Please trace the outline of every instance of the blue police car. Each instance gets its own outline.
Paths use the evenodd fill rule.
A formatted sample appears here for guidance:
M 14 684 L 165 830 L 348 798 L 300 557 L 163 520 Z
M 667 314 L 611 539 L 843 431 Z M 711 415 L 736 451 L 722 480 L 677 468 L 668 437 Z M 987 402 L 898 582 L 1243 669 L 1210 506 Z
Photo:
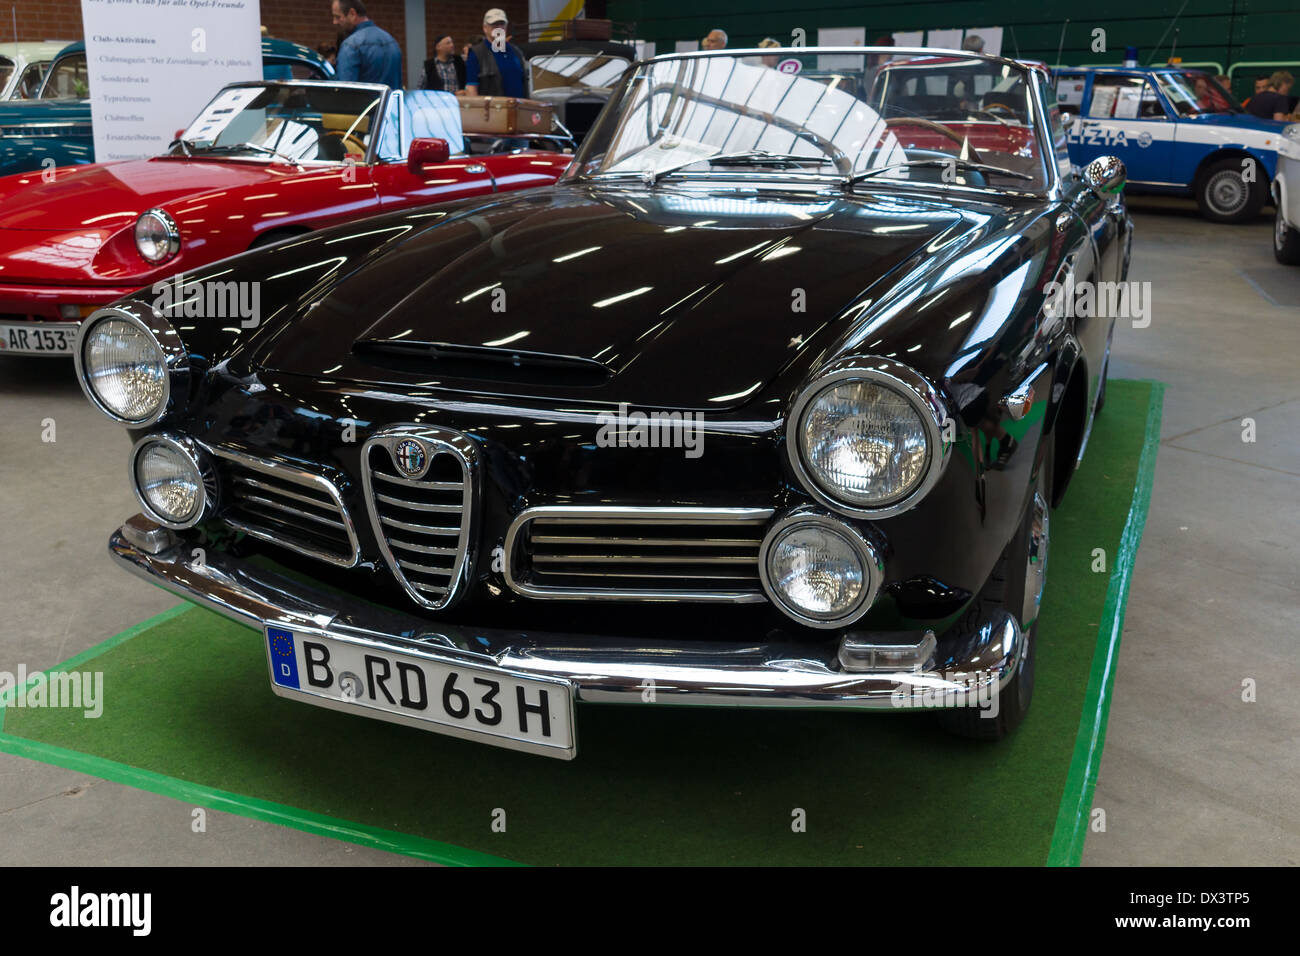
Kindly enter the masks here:
M 1069 114 L 1068 145 L 1071 163 L 1080 167 L 1101 155 L 1114 154 L 1124 161 L 1128 174 L 1127 190 L 1194 196 L 1203 217 L 1216 222 L 1246 222 L 1256 217 L 1269 196 L 1269 187 L 1277 167 L 1277 149 L 1285 123 L 1257 118 L 1244 112 L 1210 76 L 1202 72 L 1174 66 L 1157 67 L 1061 67 L 1053 71 L 1058 101 L 1063 112 Z

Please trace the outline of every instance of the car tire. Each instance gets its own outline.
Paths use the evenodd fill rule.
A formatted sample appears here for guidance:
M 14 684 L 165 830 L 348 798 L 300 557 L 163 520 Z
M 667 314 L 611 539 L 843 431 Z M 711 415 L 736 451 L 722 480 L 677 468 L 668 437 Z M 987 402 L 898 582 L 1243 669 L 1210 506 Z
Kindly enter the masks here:
M 1300 231 L 1286 224 L 1280 207 L 1275 210 L 1274 237 L 1273 243 L 1275 257 L 1279 263 L 1290 265 L 1300 265 Z
M 1195 194 L 1198 207 L 1203 217 L 1212 222 L 1229 223 L 1242 223 L 1251 221 L 1257 217 L 1266 199 L 1264 184 L 1257 179 L 1253 182 L 1246 182 L 1242 174 L 1243 169 L 1241 159 L 1227 158 L 1208 166 L 1196 179 Z
M 1031 704 L 1034 688 L 1037 651 L 1038 607 L 1045 575 L 1050 538 L 1051 486 L 1053 472 L 1055 436 L 1049 434 L 1042 438 L 1045 455 L 1025 506 L 1025 510 L 1016 533 L 1001 555 L 980 596 L 982 618 L 996 610 L 1005 609 L 1014 615 L 1021 627 L 1024 650 L 1015 673 L 998 694 L 998 711 L 995 717 L 985 717 L 983 709 L 973 706 L 956 707 L 940 712 L 942 726 L 951 733 L 971 739 L 998 740 L 1007 736 L 1023 721 Z M 1031 591 L 1034 580 L 1038 585 Z

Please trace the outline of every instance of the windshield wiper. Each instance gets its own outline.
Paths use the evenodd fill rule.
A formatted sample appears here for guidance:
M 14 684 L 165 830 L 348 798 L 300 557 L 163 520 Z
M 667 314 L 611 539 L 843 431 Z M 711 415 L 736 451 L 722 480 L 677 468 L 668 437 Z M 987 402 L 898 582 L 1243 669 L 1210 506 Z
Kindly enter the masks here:
M 284 160 L 287 164 L 292 165 L 300 170 L 304 169 L 300 162 L 277 150 L 263 145 L 250 142 L 245 142 L 238 144 L 212 145 L 204 148 L 204 152 L 228 152 L 246 149 L 274 156 Z
M 790 154 L 773 153 L 768 151 L 751 149 L 707 156 L 696 156 L 672 166 L 659 169 L 643 171 L 642 175 L 647 185 L 653 186 L 660 178 L 687 167 L 699 163 L 707 162 L 711 165 L 790 165 L 794 163 L 813 163 L 824 164 L 831 161 L 828 157 L 820 157 Z
M 954 166 L 975 171 L 992 173 L 1034 182 L 1035 177 L 1021 172 L 993 165 L 953 157 L 949 159 L 932 158 L 895 163 L 873 168 L 851 175 L 842 182 L 846 191 L 856 183 L 894 169 L 917 167 Z

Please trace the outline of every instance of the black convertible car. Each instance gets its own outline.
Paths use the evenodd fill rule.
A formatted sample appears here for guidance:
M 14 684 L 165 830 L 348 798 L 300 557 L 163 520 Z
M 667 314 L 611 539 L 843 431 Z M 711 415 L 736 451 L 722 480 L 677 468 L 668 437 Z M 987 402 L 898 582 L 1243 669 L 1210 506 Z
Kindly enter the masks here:
M 1132 230 L 1121 200 L 1124 166 L 1107 157 L 1075 172 L 1047 77 L 1010 59 L 917 53 L 907 77 L 886 82 L 866 68 L 873 49 L 776 51 L 810 74 L 764 66 L 770 50 L 659 56 L 630 70 L 558 186 L 381 216 L 234 257 L 94 312 L 80 330 L 75 361 L 89 400 L 131 432 L 130 477 L 142 509 L 111 536 L 111 555 L 134 573 L 263 631 L 273 692 L 311 703 L 555 757 L 576 754 L 575 701 L 874 709 L 935 707 L 956 732 L 984 738 L 1009 733 L 1029 708 L 1051 509 L 1067 489 L 1103 399 L 1113 318 L 1079 317 L 1058 290 L 1124 279 Z M 221 303 L 253 283 L 262 303 L 254 320 L 227 317 Z M 817 58 L 831 55 L 839 76 L 849 53 L 863 58 L 860 83 L 826 82 Z

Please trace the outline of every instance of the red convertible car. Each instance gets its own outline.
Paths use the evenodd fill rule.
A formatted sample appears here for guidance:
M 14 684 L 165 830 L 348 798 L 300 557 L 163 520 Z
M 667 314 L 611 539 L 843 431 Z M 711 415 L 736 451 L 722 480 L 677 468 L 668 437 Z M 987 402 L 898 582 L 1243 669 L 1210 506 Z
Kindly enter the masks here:
M 79 166 L 0 177 L 0 354 L 70 355 L 79 322 L 93 311 L 139 288 L 227 257 L 322 227 L 382 212 L 552 184 L 570 163 L 570 154 L 526 150 L 472 157 L 465 154 L 458 106 L 451 93 L 393 90 L 383 85 L 322 81 L 238 83 L 224 88 L 164 155 L 145 160 Z

